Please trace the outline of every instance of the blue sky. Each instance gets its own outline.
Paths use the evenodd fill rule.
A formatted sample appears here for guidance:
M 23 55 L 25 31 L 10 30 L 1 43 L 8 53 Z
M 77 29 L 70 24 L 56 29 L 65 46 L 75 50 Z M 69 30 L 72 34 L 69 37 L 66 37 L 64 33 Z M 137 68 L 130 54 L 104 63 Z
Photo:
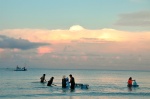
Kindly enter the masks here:
M 75 25 L 80 25 L 89 29 L 113 28 L 119 29 L 132 30 L 136 29 L 143 30 L 148 29 L 148 27 L 141 27 L 135 28 L 135 27 L 131 29 L 131 27 L 124 27 L 116 26 L 115 24 L 119 19 L 119 15 L 121 14 L 132 13 L 142 11 L 149 11 L 150 9 L 150 1 L 148 0 L 0 0 L 0 21 L 1 19 L 0 25 L 0 29 L 4 29 L 23 28 L 31 28 L 58 29 L 68 29 L 70 26 Z

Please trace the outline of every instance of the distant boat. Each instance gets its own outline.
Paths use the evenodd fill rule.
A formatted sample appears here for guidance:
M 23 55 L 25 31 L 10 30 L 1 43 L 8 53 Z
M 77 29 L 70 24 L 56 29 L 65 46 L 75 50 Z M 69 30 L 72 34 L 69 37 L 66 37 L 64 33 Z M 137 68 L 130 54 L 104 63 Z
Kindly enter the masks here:
M 28 70 L 24 67 L 22 68 L 18 67 L 18 64 L 16 68 L 14 71 L 26 71 Z

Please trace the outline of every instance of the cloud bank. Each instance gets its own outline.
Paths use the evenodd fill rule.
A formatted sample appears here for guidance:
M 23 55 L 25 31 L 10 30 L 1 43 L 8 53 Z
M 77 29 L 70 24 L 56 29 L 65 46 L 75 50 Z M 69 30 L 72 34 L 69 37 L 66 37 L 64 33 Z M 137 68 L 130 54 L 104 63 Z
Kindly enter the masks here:
M 149 60 L 150 58 L 150 31 L 141 31 L 137 32 L 129 31 L 122 31 L 108 28 L 95 30 L 86 29 L 79 25 L 71 26 L 71 29 L 66 30 L 56 29 L 58 30 L 36 29 L 8 29 L 0 31 L 0 64 L 6 65 L 5 60 L 10 60 L 8 65 L 13 63 L 15 64 L 22 61 L 27 61 L 31 66 L 36 67 L 61 68 L 72 68 L 81 69 L 79 68 L 94 69 L 144 69 L 146 70 L 150 64 Z M 16 51 L 12 51 L 8 49 L 14 49 L 15 48 L 22 50 Z M 44 43 L 38 43 L 42 41 Z M 29 49 L 31 50 L 24 50 Z M 51 46 L 48 45 L 51 44 Z
M 120 18 L 116 23 L 116 25 L 123 26 L 136 26 L 145 27 L 149 27 L 150 25 L 150 11 L 138 11 L 140 12 L 128 13 L 122 14 L 119 16 Z
M 9 29 L 0 31 L 1 37 L 1 41 L 0 48 L 11 48 L 28 49 L 40 47 L 38 50 L 41 53 L 60 51 L 62 49 L 66 46 L 70 46 L 70 45 L 77 50 L 92 52 L 96 51 L 98 53 L 108 52 L 114 53 L 123 51 L 128 52 L 133 51 L 137 52 L 146 51 L 150 49 L 150 47 L 146 45 L 150 42 L 150 33 L 149 31 L 137 32 L 123 31 L 112 29 L 104 28 L 106 29 L 92 30 L 86 29 L 81 26 L 77 25 L 71 27 L 71 29 L 65 30 L 52 30 L 32 29 Z M 54 46 L 48 47 L 43 47 L 48 44 L 52 44 Z M 86 46 L 88 49 L 84 50 Z M 23 39 L 17 39 L 21 37 Z M 38 43 L 40 42 L 45 42 L 43 43 Z M 100 50 L 96 50 L 99 49 L 100 47 Z M 6 36 L 1 36 L 4 35 Z M 8 38 L 11 37 L 13 38 Z
M 0 35 L 0 48 L 4 49 L 8 48 L 9 49 L 15 49 L 26 50 L 40 47 L 41 46 L 45 46 L 50 44 L 47 43 L 39 43 L 31 42 L 27 40 L 19 38 L 19 39 L 12 38 L 2 35 Z

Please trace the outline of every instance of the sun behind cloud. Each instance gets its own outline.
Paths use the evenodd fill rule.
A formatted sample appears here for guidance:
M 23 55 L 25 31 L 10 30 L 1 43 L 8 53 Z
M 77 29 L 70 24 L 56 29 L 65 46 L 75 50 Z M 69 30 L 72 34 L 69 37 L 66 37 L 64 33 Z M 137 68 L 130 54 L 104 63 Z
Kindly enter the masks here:
M 72 28 L 71 26 L 69 30 L 74 31 L 78 31 L 85 30 L 82 26 L 78 25 L 73 25 Z

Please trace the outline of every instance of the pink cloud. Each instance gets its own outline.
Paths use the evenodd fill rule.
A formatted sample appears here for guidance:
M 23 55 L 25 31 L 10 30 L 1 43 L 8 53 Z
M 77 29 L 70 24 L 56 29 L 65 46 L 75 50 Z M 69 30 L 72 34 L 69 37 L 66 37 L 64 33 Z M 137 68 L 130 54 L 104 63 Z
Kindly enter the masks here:
M 0 52 L 1 54 L 4 50 L 5 49 L 1 49 L 0 47 Z
M 52 45 L 50 49 L 47 45 L 47 47 L 44 47 L 38 48 L 38 53 L 50 53 L 55 50 L 56 52 L 60 51 L 58 52 L 62 51 L 65 46 L 71 45 L 71 48 L 68 48 L 67 52 L 68 51 L 79 51 L 75 53 L 86 52 L 92 52 L 97 53 L 95 52 L 102 53 L 109 53 L 107 52 L 115 53 L 127 51 L 127 52 L 134 51 L 142 51 L 150 49 L 150 46 L 147 46 L 147 45 L 150 41 L 150 31 L 133 32 L 129 31 L 123 31 L 112 29 L 104 28 L 106 29 L 92 30 L 86 29 L 82 27 L 77 25 L 78 26 L 72 26 L 70 30 L 56 30 L 28 29 L 9 29 L 0 31 L 0 35 L 4 35 L 15 38 L 20 38 L 26 39 L 33 42 L 40 42 L 51 43 L 53 46 Z
M 14 52 L 19 52 L 21 50 L 14 48 L 16 49 L 13 49 Z
M 81 56 L 82 60 L 87 61 L 88 57 L 86 56 L 82 56 L 82 58 Z
M 40 54 L 44 54 L 53 52 L 53 49 L 49 47 L 42 47 L 38 48 L 38 53 Z

